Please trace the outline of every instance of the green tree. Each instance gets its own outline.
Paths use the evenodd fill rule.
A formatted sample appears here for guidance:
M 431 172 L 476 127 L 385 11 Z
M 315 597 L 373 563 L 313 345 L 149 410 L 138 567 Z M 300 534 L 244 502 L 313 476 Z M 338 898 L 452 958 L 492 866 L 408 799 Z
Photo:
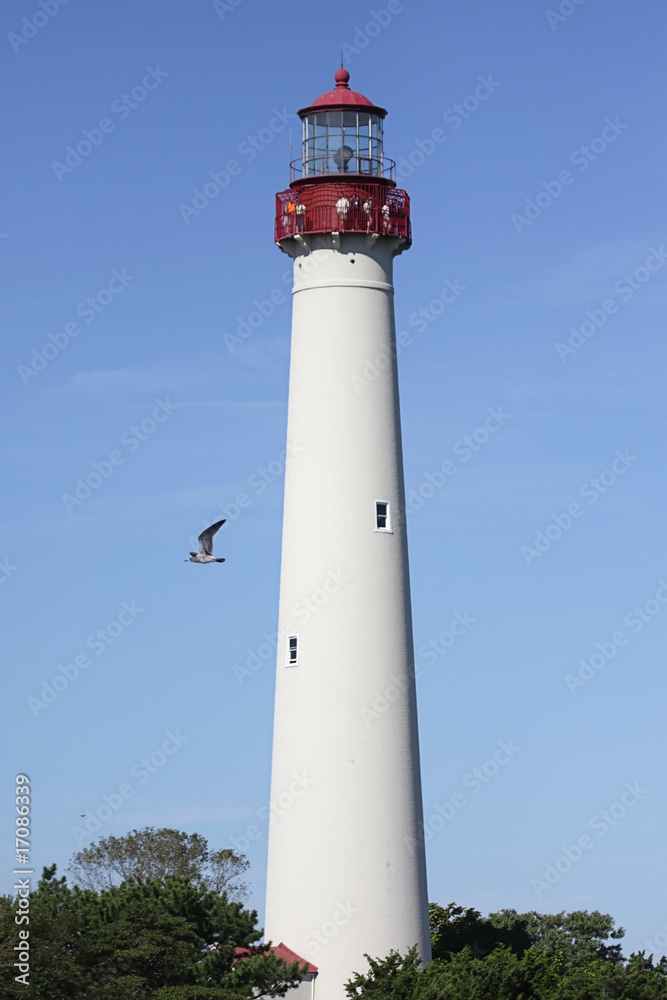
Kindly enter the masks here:
M 244 1000 L 244 995 L 236 993 L 230 993 L 225 990 L 218 990 L 215 988 L 196 986 L 186 986 L 184 987 L 167 987 L 156 991 L 153 995 L 153 1000 Z
M 528 950 L 520 957 L 501 944 L 494 951 L 482 958 L 475 958 L 468 947 L 449 955 L 447 960 L 437 959 L 424 969 L 420 969 L 420 959 L 415 947 L 404 956 L 393 951 L 384 961 L 367 957 L 370 972 L 356 975 L 346 986 L 347 997 L 362 1000 L 545 1000 L 559 980 L 555 960 L 551 957 Z
M 415 948 L 403 956 L 393 951 L 386 959 L 368 958 L 369 971 L 354 976 L 346 986 L 347 997 L 362 1000 L 534 1000 L 667 1000 L 667 957 L 656 965 L 641 952 L 625 962 L 618 942 L 624 934 L 610 915 L 584 911 L 547 915 L 534 912 L 521 914 L 509 909 L 484 917 L 477 911 L 450 904 L 446 907 L 430 906 L 434 961 L 426 968 L 422 968 Z
M 557 995 L 552 992 L 559 982 L 557 962 L 553 957 L 539 954 L 531 949 L 526 950 L 521 957 L 502 944 L 501 945 L 482 958 L 475 958 L 468 948 L 451 956 L 450 962 L 435 961 L 422 975 L 415 997 L 421 1000 L 497 1000 L 546 1000 Z
M 65 878 L 56 878 L 55 866 L 45 870 L 31 901 L 31 987 L 22 994 L 30 1000 L 215 1000 L 282 996 L 302 978 L 297 962 L 289 966 L 270 953 L 268 945 L 258 945 L 262 932 L 256 925 L 257 913 L 243 909 L 242 904 L 179 876 L 126 882 L 101 891 L 68 887 Z M 237 948 L 242 948 L 252 957 L 237 961 Z
M 44 869 L 36 891 L 32 893 L 30 905 L 30 944 L 31 958 L 30 989 L 23 994 L 29 997 L 41 997 L 41 987 L 50 987 L 52 1000 L 66 1000 L 85 995 L 85 974 L 72 956 L 77 939 L 86 932 L 86 925 L 74 904 L 71 891 L 66 884 L 66 877 L 56 878 L 56 865 Z
M 585 966 L 596 958 L 612 962 L 622 962 L 621 944 L 607 944 L 608 940 L 619 941 L 626 934 L 623 928 L 616 929 L 614 919 L 608 914 L 603 914 L 596 910 L 591 912 L 585 911 L 574 911 L 570 913 L 541 914 L 534 911 L 523 914 L 516 914 L 512 911 L 503 911 L 497 914 L 490 914 L 489 921 L 506 926 L 515 918 L 525 928 L 532 948 L 549 955 L 561 954 L 567 967 L 575 968 Z
M 667 960 L 663 960 L 656 966 L 642 955 L 633 955 L 627 964 L 596 957 L 583 965 L 569 968 L 563 954 L 547 954 L 529 947 L 521 957 L 501 944 L 492 952 L 482 957 L 474 957 L 469 948 L 452 954 L 447 962 L 437 958 L 427 969 L 420 970 L 418 956 L 413 948 L 405 957 L 393 952 L 386 960 L 369 960 L 369 973 L 355 976 L 346 987 L 348 997 L 357 1000 L 667 1000 Z
M 505 945 L 520 956 L 531 944 L 531 938 L 526 929 L 526 919 L 512 911 L 502 911 L 506 915 L 514 915 L 508 920 L 493 922 L 493 914 L 488 918 L 483 918 L 480 912 L 472 908 L 465 909 L 451 902 L 445 907 L 430 903 L 429 910 L 433 958 L 449 960 L 451 956 L 467 947 L 474 957 L 482 957 L 491 952 L 499 945 Z
M 385 960 L 375 959 L 365 954 L 369 967 L 369 972 L 365 974 L 356 974 L 345 986 L 348 998 L 362 997 L 366 1000 L 412 1000 L 417 996 L 421 980 L 420 958 L 415 946 L 404 957 L 393 950 Z
M 430 904 L 430 915 L 433 958 L 446 958 L 468 946 L 474 957 L 483 957 L 499 945 L 505 945 L 520 956 L 530 947 L 549 955 L 561 954 L 568 966 L 575 967 L 586 964 L 595 958 L 616 962 L 622 960 L 621 945 L 606 942 L 620 940 L 624 935 L 623 927 L 616 929 L 614 919 L 608 914 L 603 914 L 598 911 L 574 911 L 570 913 L 541 914 L 534 911 L 523 913 L 510 909 L 504 909 L 485 918 L 475 909 L 465 909 L 451 902 L 447 907 Z
M 178 876 L 200 884 L 217 893 L 225 892 L 231 897 L 242 900 L 247 894 L 247 887 L 241 878 L 250 865 L 247 859 L 228 848 L 215 851 L 210 850 L 206 838 L 198 834 L 189 834 L 169 828 L 156 829 L 150 827 L 134 831 L 119 838 L 112 836 L 100 840 L 75 854 L 68 868 L 75 884 L 87 889 L 100 890 L 112 887 L 130 879 L 138 880 Z
M 662 956 L 658 963 L 654 965 L 652 955 L 646 958 L 644 952 L 632 954 L 625 968 L 626 975 L 625 1000 L 663 1000 L 667 995 L 667 957 Z

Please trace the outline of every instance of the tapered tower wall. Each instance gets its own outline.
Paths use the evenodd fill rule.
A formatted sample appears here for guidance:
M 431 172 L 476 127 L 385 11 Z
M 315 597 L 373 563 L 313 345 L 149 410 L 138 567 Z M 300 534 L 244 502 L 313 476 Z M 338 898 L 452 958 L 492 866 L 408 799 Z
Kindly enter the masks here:
M 365 968 L 364 951 L 376 957 L 417 944 L 425 961 L 430 957 L 413 651 L 393 302 L 392 258 L 406 246 L 406 239 L 378 234 L 336 233 L 284 239 L 280 246 L 294 257 L 294 294 L 287 439 L 294 455 L 286 470 L 279 622 L 283 639 L 278 654 L 271 799 L 276 806 L 270 828 L 265 937 L 284 943 L 318 967 L 316 1000 L 343 1000 L 343 982 Z M 378 530 L 376 502 L 389 503 L 389 530 Z M 297 664 L 289 666 L 289 635 L 297 638 Z

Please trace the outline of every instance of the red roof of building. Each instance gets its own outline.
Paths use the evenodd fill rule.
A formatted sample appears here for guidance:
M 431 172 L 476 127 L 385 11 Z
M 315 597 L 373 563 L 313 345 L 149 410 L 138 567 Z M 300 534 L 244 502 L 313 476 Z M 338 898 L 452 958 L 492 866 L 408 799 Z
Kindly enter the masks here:
M 335 74 L 336 88 L 321 95 L 309 106 L 298 111 L 299 117 L 320 110 L 327 110 L 348 109 L 360 107 L 384 117 L 387 113 L 385 109 L 377 107 L 365 96 L 350 89 L 348 83 L 350 75 L 348 71 L 341 67 Z
M 314 966 L 298 955 L 281 942 L 281 943 L 270 948 L 271 953 L 288 964 L 298 961 L 302 970 L 308 973 L 318 973 L 318 967 Z M 257 952 L 254 948 L 248 948 L 236 947 L 235 952 L 239 959 L 248 958 Z

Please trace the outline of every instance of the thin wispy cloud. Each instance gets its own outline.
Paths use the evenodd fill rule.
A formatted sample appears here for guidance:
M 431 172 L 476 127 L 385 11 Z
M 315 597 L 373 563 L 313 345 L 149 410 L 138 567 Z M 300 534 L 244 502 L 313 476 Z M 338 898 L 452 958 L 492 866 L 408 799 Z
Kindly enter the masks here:
M 135 392 L 156 392 L 169 390 L 173 392 L 207 384 L 219 380 L 219 375 L 207 368 L 168 368 L 160 366 L 143 366 L 132 368 L 100 370 L 75 373 L 70 380 L 60 391 L 72 391 L 78 393 L 102 393 L 115 394 Z
M 660 237 L 647 237 L 628 241 L 618 241 L 581 251 L 562 264 L 529 281 L 525 288 L 518 290 L 513 302 L 527 302 L 552 306 L 586 305 L 614 295 L 613 284 L 643 265 L 652 247 L 660 247 Z M 647 285 L 636 298 L 635 303 L 654 306 L 667 304 L 667 266 L 664 274 L 658 270 Z

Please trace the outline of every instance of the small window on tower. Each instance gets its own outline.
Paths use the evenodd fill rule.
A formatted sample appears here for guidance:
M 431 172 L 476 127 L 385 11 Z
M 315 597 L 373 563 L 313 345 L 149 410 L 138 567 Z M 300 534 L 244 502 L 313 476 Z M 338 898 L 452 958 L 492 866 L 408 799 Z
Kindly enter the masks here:
M 287 638 L 287 666 L 293 666 L 298 665 L 298 636 L 294 635 Z
M 381 531 L 391 532 L 390 511 L 390 505 L 388 501 L 376 501 L 376 530 Z

